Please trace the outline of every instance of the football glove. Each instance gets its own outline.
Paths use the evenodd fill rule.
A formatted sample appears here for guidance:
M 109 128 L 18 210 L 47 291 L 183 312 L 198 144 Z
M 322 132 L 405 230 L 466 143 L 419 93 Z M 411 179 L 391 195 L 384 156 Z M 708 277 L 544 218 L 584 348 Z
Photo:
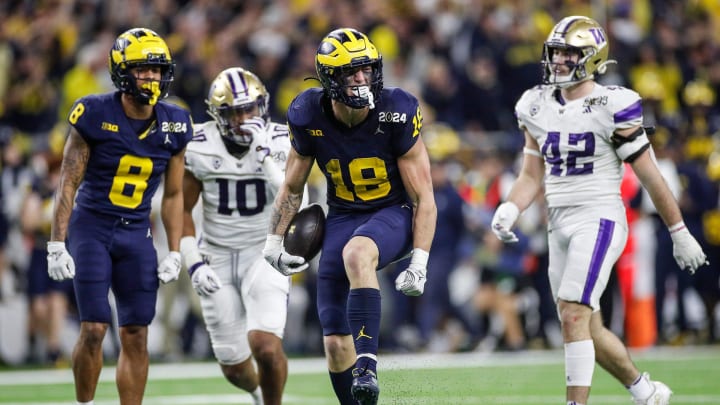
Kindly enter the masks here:
M 694 274 L 697 269 L 703 265 L 708 265 L 707 257 L 699 244 L 696 240 L 690 233 L 684 223 L 681 222 L 670 227 L 669 229 L 673 243 L 673 255 L 677 263 L 681 269 L 687 270 L 690 274 Z
M 222 285 L 222 283 L 219 277 L 213 269 L 208 265 L 202 262 L 199 262 L 197 267 L 193 268 L 194 266 L 189 269 L 192 285 L 199 296 L 208 296 L 219 290 Z
M 198 245 L 195 237 L 191 236 L 186 236 L 181 238 L 180 243 L 180 251 L 185 265 L 191 277 L 191 283 L 197 294 L 201 296 L 207 296 L 219 290 L 222 285 L 222 283 L 216 272 L 208 265 L 204 261 L 198 250 Z
M 179 252 L 175 251 L 168 252 L 168 254 L 159 265 L 157 271 L 158 277 L 163 283 L 167 283 L 178 279 L 179 274 L 181 269 L 181 256 Z
M 64 242 L 56 241 L 51 241 L 47 243 L 48 274 L 54 281 L 60 281 L 73 278 L 75 274 L 75 265 L 73 259 L 67 250 Z
M 425 282 L 426 282 L 427 264 L 429 253 L 416 247 L 413 251 L 412 257 L 408 268 L 399 274 L 395 281 L 396 290 L 399 291 L 408 296 L 419 296 L 423 294 Z
M 303 257 L 292 255 L 286 252 L 282 244 L 282 236 L 268 233 L 265 245 L 262 252 L 265 260 L 281 273 L 286 276 L 301 272 L 308 268 L 310 266 Z
M 518 242 L 518 239 L 515 233 L 510 230 L 519 216 L 519 209 L 513 202 L 509 202 L 502 203 L 496 210 L 492 218 L 491 227 L 492 231 L 496 236 L 497 238 L 506 243 L 511 243 Z

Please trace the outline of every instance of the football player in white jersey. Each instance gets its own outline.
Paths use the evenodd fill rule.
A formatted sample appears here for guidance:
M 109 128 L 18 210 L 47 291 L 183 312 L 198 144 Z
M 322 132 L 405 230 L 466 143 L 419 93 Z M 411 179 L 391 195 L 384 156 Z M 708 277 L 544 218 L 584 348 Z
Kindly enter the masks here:
M 200 297 L 203 315 L 215 356 L 227 380 L 236 386 L 251 393 L 256 404 L 280 405 L 287 376 L 287 359 L 282 347 L 290 280 L 272 268 L 261 255 L 269 219 L 270 208 L 277 190 L 283 179 L 283 172 L 290 145 L 287 126 L 268 121 L 269 95 L 261 81 L 250 71 L 235 67 L 222 71 L 213 81 L 207 98 L 208 112 L 213 120 L 194 125 L 195 135 L 187 148 L 184 183 L 184 225 L 180 248 L 184 264 L 190 273 L 193 286 Z M 202 232 L 196 232 L 191 212 L 201 195 L 203 205 Z M 258 364 L 256 372 L 252 359 Z
M 604 73 L 609 63 L 607 35 L 596 21 L 583 16 L 571 16 L 563 19 L 555 26 L 544 44 L 543 69 L 543 84 L 527 90 L 516 104 L 516 116 L 525 137 L 524 157 L 521 171 L 506 201 L 497 208 L 492 221 L 493 232 L 504 242 L 517 241 L 511 229 L 521 212 L 528 207 L 544 184 L 549 213 L 549 279 L 561 321 L 565 347 L 566 396 L 568 405 L 587 404 L 595 361 L 628 388 L 635 404 L 669 404 L 672 392 L 665 384 L 651 380 L 637 369 L 622 342 L 603 325 L 599 303 L 612 269 L 626 242 L 628 227 L 620 191 L 623 161 L 629 163 L 647 190 L 672 236 L 674 256 L 679 266 L 692 272 L 707 263 L 705 253 L 685 226 L 678 205 L 658 169 L 642 121 L 641 99 L 635 91 L 618 86 L 602 86 L 594 80 L 595 75 Z

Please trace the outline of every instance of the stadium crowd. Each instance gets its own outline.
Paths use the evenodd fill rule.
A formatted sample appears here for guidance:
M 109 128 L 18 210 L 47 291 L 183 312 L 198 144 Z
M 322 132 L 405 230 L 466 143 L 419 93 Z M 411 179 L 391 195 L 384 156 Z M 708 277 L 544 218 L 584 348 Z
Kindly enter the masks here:
M 430 152 L 439 220 L 431 257 L 444 264 L 430 273 L 424 296 L 412 299 L 387 288 L 381 350 L 402 351 L 515 350 L 530 347 L 556 347 L 563 344 L 547 280 L 547 245 L 542 200 L 522 216 L 516 245 L 502 245 L 489 230 L 491 216 L 513 182 L 523 141 L 512 111 L 523 90 L 539 83 L 542 43 L 555 21 L 565 15 L 590 15 L 608 28 L 611 58 L 618 61 L 599 82 L 630 87 L 643 96 L 645 125 L 656 129 L 651 138 L 659 166 L 679 202 L 687 225 L 706 251 L 710 264 L 692 276 L 676 267 L 669 238 L 650 201 L 628 168 L 623 189 L 632 234 L 603 301 L 608 325 L 633 348 L 663 344 L 703 344 L 720 342 L 720 102 L 720 4 L 712 0 L 536 0 L 532 1 L 456 0 L 393 1 L 305 0 L 246 1 L 168 0 L 7 0 L 0 7 L 0 143 L 2 150 L 0 237 L 0 330 L 0 361 L 54 363 L 67 359 L 69 335 L 74 333 L 72 283 L 48 288 L 46 267 L 35 268 L 33 257 L 44 254 L 51 220 L 51 206 L 72 102 L 83 95 L 111 91 L 107 52 L 117 34 L 131 27 L 149 27 L 165 37 L 177 66 L 170 99 L 189 110 L 195 122 L 207 121 L 206 91 L 216 74 L 229 66 L 242 66 L 256 72 L 270 93 L 271 119 L 282 123 L 291 100 L 304 89 L 319 86 L 313 61 L 319 39 L 334 27 L 354 27 L 366 32 L 382 53 L 386 86 L 402 87 L 420 98 L 424 117 L 423 136 Z M 156 358 L 211 357 L 197 299 L 185 272 L 178 282 L 161 287 L 158 315 L 151 327 L 151 350 Z M 284 343 L 289 354 L 319 354 L 322 349 L 321 330 L 316 319 L 313 269 L 294 276 Z M 28 318 L 12 337 L 2 309 L 23 308 Z M 324 202 L 322 178 L 314 176 L 311 200 Z M 404 265 L 384 270 L 381 282 L 391 283 Z M 157 217 L 157 257 L 164 257 L 161 225 Z M 107 339 L 107 351 L 117 350 L 117 339 Z M 7 353 L 12 339 L 26 341 Z

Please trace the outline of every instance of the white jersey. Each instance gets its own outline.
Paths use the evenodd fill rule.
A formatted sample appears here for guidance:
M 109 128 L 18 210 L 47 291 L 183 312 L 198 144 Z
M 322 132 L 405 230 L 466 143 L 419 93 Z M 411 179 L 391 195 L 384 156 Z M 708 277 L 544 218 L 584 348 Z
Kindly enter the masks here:
M 573 206 L 606 202 L 621 203 L 620 186 L 623 174 L 623 165 L 610 139 L 615 131 L 642 125 L 642 111 L 641 98 L 636 92 L 620 86 L 604 86 L 596 83 L 592 93 L 583 98 L 561 103 L 555 94 L 556 86 L 537 86 L 526 91 L 516 105 L 516 114 L 520 128 L 527 131 L 538 143 L 545 162 L 545 195 L 549 207 Z
M 195 135 L 187 147 L 185 158 L 185 168 L 195 176 L 202 184 L 203 218 L 202 243 L 239 250 L 263 245 L 266 238 L 271 208 L 276 192 L 268 182 L 261 163 L 257 159 L 256 147 L 261 146 L 268 146 L 276 164 L 284 171 L 288 154 L 291 147 L 286 126 L 271 122 L 266 126 L 265 139 L 254 139 L 247 153 L 239 159 L 230 154 L 225 146 L 214 120 L 194 125 Z

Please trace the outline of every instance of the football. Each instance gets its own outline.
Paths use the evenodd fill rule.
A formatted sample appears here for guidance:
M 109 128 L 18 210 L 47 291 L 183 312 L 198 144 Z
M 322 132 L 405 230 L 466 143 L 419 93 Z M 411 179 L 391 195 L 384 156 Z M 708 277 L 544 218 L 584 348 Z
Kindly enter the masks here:
M 290 254 L 303 257 L 307 261 L 313 259 L 319 252 L 322 246 L 325 229 L 325 214 L 321 206 L 317 204 L 312 204 L 298 212 L 292 220 L 284 235 L 283 244 L 285 251 Z

